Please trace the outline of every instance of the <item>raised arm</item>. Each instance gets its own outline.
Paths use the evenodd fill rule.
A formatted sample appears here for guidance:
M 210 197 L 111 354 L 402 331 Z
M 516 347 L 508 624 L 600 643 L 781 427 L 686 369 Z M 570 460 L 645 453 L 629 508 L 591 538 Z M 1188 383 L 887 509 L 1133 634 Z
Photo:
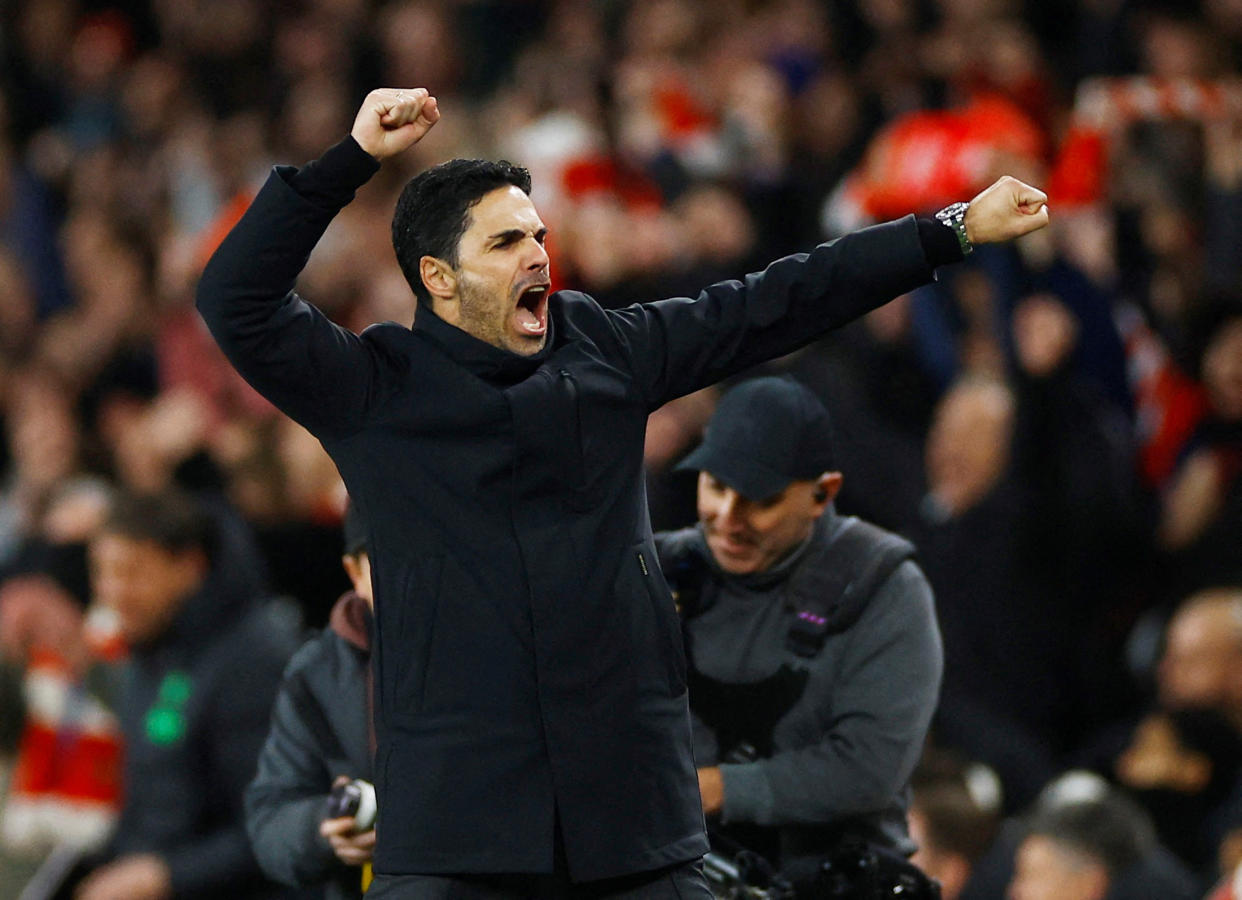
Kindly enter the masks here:
M 424 90 L 382 89 L 369 93 L 356 118 L 350 136 L 302 169 L 277 166 L 247 212 L 212 256 L 204 272 L 197 291 L 197 307 L 226 356 L 250 384 L 282 410 L 318 435 L 346 434 L 359 427 L 368 409 L 379 400 L 376 374 L 384 363 L 372 345 L 333 323 L 293 292 L 294 284 L 313 249 L 336 213 L 353 199 L 355 191 L 373 175 L 384 158 L 403 151 L 423 137 L 440 117 L 436 100 Z
M 937 220 L 911 217 L 864 229 L 821 245 L 809 253 L 786 257 L 739 281 L 724 282 L 707 288 L 696 298 L 677 298 L 633 306 L 611 314 L 615 331 L 631 357 L 635 374 L 652 409 L 756 364 L 790 352 L 931 279 L 937 266 L 963 259 L 963 248 L 953 230 Z M 970 245 L 1007 241 L 1043 227 L 1048 221 L 1047 198 L 1042 192 L 1006 175 L 971 201 L 962 226 Z

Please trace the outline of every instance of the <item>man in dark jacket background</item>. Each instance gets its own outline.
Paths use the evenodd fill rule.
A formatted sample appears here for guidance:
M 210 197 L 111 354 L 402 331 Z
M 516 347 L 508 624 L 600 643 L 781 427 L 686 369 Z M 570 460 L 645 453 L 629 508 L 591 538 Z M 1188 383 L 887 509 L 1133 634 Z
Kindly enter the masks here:
M 275 896 L 278 889 L 263 879 L 249 846 L 243 823 L 242 794 L 253 773 L 281 671 L 295 644 L 296 629 L 273 608 L 235 590 L 238 582 L 213 565 L 216 536 L 211 520 L 191 497 L 171 489 L 160 494 L 119 496 L 89 549 L 93 587 L 97 602 L 113 611 L 131 654 L 122 673 L 119 716 L 125 741 L 123 809 L 103 862 L 89 873 L 74 896 L 80 900 L 167 900 L 171 898 L 255 898 Z
M 328 792 L 343 779 L 373 781 L 373 744 L 370 713 L 371 595 L 370 565 L 363 523 L 352 504 L 346 516 L 344 567 L 354 587 L 334 605 L 327 630 L 301 647 L 290 662 L 273 710 L 271 729 L 259 758 L 257 775 L 246 791 L 246 824 L 258 861 L 268 875 L 285 884 L 302 887 L 323 885 L 326 900 L 362 897 L 365 868 L 370 863 L 375 839 L 375 828 L 356 829 L 353 817 L 326 818 Z
M 369 93 L 347 138 L 303 169 L 278 168 L 208 264 L 198 289 L 198 308 L 229 359 L 256 389 L 321 439 L 368 523 L 376 615 L 377 838 L 375 896 L 446 896 L 460 890 L 512 897 L 563 892 L 570 883 L 590 882 L 592 896 L 676 896 L 707 891 L 693 864 L 707 848 L 690 739 L 683 653 L 675 610 L 656 560 L 643 488 L 642 453 L 647 417 L 653 408 L 792 349 L 933 277 L 935 266 L 957 260 L 975 243 L 1011 239 L 1046 224 L 1045 195 L 1008 177 L 937 220 L 909 218 L 862 231 L 775 263 L 759 274 L 709 287 L 696 299 L 672 299 L 607 312 L 583 293 L 551 292 L 545 226 L 530 200 L 529 173 L 508 164 L 459 159 L 427 170 L 406 184 L 392 224 L 397 258 L 420 304 L 413 329 L 385 322 L 357 336 L 335 325 L 292 291 L 299 271 L 331 220 L 386 159 L 419 141 L 440 117 L 427 90 L 382 89 Z
M 943 658 L 931 591 L 907 541 L 855 518 L 837 515 L 833 502 L 845 479 L 838 469 L 828 410 L 810 390 L 789 378 L 762 377 L 741 383 L 725 395 L 708 426 L 704 442 L 679 465 L 698 472 L 698 527 L 656 535 L 663 569 L 678 593 L 686 636 L 690 702 L 704 811 L 739 844 L 764 853 L 797 882 L 802 896 L 823 896 L 827 889 L 815 881 L 820 862 L 834 854 L 878 849 L 898 858 L 914 852 L 906 822 L 909 778 L 919 757 L 937 701 Z

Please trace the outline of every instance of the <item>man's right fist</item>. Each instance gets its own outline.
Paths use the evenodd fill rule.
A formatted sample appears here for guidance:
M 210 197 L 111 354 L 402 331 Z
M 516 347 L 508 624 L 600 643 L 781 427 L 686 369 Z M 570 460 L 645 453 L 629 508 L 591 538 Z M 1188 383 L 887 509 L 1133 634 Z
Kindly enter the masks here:
M 368 94 L 356 117 L 351 134 L 363 149 L 379 161 L 405 150 L 421 139 L 440 118 L 436 99 L 424 88 L 399 89 L 384 88 L 372 91 Z

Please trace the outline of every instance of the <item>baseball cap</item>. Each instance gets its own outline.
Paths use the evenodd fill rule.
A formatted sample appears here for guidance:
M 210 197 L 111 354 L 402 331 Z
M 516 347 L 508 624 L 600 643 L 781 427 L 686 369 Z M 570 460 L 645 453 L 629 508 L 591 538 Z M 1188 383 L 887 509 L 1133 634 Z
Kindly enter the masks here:
M 677 469 L 706 471 L 750 500 L 761 500 L 779 493 L 792 481 L 813 479 L 835 468 L 830 415 L 824 405 L 808 388 L 789 377 L 766 376 L 743 382 L 724 395 L 707 427 L 703 443 L 677 465 Z

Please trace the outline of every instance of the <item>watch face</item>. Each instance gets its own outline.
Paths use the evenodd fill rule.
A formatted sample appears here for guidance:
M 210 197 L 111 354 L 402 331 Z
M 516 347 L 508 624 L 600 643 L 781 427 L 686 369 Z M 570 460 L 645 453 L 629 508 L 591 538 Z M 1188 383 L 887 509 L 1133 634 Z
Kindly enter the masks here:
M 968 255 L 972 252 L 973 247 L 966 235 L 964 221 L 965 215 L 969 208 L 969 204 L 965 202 L 956 202 L 946 207 L 936 214 L 936 218 L 954 231 L 962 250 L 963 255 Z

